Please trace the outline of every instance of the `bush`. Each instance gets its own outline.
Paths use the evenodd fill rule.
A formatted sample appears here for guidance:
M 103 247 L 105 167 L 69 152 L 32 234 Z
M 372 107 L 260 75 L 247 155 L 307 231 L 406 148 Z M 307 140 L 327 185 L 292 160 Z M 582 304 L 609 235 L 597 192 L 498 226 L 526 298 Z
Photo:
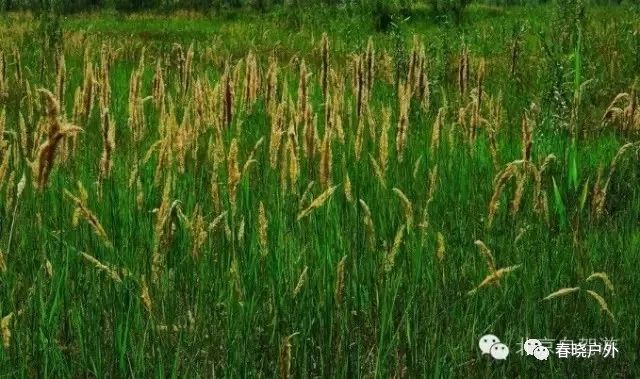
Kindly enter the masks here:
M 395 8 L 395 6 L 388 1 L 382 0 L 377 0 L 374 4 L 372 10 L 372 14 L 374 21 L 375 28 L 377 31 L 386 32 L 391 28 L 393 22 L 394 16 L 397 11 Z
M 132 12 L 153 9 L 157 8 L 160 5 L 158 0 L 139 0 L 135 1 L 125 0 L 113 0 L 113 6 L 117 11 L 124 12 Z
M 41 41 L 43 49 L 50 52 L 57 50 L 62 44 L 62 31 L 59 14 L 55 12 L 41 12 L 38 16 L 38 27 L 35 29 L 37 38 Z
M 460 23 L 463 21 L 464 11 L 467 6 L 470 2 L 470 0 L 429 0 L 431 5 L 432 11 L 437 18 L 445 17 L 449 18 L 455 23 Z
M 253 8 L 261 12 L 265 12 L 269 9 L 269 5 L 270 5 L 268 0 L 253 0 L 252 4 Z

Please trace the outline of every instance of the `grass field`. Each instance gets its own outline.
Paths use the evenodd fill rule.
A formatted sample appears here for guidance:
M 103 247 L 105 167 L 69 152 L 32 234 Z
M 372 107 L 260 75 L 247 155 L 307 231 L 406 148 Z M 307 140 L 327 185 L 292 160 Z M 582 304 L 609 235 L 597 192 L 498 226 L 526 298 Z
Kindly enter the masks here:
M 293 17 L 284 11 L 206 16 L 191 13 L 120 15 L 108 12 L 70 16 L 61 20 L 62 34 L 45 42 L 38 20 L 25 13 L 0 15 L 0 377 L 549 377 L 635 377 L 640 375 L 640 276 L 637 271 L 640 260 L 640 114 L 637 81 L 640 71 L 640 10 L 628 7 L 587 8 L 585 14 L 550 7 L 470 7 L 462 26 L 433 19 L 424 8 L 394 20 L 389 30 L 379 32 L 371 18 L 338 9 L 319 8 Z M 527 337 L 557 339 L 616 338 L 619 351 L 615 357 L 561 358 L 553 355 L 543 362 L 516 353 L 518 342 Z M 507 360 L 500 362 L 480 353 L 478 339 L 495 333 L 512 351 Z

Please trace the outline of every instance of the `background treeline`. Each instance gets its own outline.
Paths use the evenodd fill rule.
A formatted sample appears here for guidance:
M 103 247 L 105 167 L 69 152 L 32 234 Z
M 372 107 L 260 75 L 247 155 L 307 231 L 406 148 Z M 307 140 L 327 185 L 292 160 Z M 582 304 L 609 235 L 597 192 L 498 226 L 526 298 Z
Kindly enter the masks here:
M 109 9 L 126 12 L 149 10 L 169 11 L 183 9 L 207 11 L 217 11 L 236 8 L 251 8 L 263 11 L 276 7 L 297 8 L 317 5 L 334 6 L 339 6 L 369 11 L 384 8 L 399 9 L 397 10 L 407 9 L 415 5 L 425 5 L 437 12 L 446 12 L 464 9 L 473 0 L 325 0 L 138 0 L 134 1 L 128 0 L 0 0 L 0 11 L 25 10 L 39 11 L 46 10 L 52 10 L 62 13 L 69 13 L 92 10 Z M 475 0 L 474 2 L 483 4 L 504 6 L 515 5 L 533 5 L 558 2 L 572 2 L 576 0 Z M 583 0 L 583 4 L 606 5 L 638 2 L 638 0 Z

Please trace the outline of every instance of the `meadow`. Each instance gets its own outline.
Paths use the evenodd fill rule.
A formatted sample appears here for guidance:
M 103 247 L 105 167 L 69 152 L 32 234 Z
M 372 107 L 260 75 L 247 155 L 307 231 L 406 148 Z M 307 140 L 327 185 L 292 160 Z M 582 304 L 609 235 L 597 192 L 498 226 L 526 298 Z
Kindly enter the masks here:
M 551 6 L 503 7 L 472 5 L 461 25 L 439 19 L 420 6 L 382 26 L 369 16 L 340 8 L 318 7 L 294 16 L 285 10 L 208 15 L 192 12 L 123 14 L 102 12 L 64 16 L 55 28 L 28 13 L 7 13 L 0 16 L 0 377 L 533 377 L 634 377 L 640 375 L 640 277 L 637 271 L 640 249 L 640 94 L 640 9 L 633 6 L 569 8 Z M 539 360 L 517 354 L 517 344 L 528 337 L 555 339 L 616 338 L 617 356 Z M 496 334 L 512 350 L 508 359 L 500 362 L 480 353 L 477 340 L 484 334 Z

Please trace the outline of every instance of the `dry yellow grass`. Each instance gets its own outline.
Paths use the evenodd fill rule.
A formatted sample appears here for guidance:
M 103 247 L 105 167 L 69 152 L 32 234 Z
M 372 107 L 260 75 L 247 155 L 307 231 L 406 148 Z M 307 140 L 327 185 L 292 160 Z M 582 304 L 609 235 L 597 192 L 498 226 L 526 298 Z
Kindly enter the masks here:
M 299 277 L 296 285 L 294 289 L 293 290 L 293 296 L 294 298 L 298 296 L 298 295 L 302 290 L 307 280 L 308 273 L 308 266 L 305 266 Z
M 601 183 L 600 173 L 593 188 L 592 207 L 592 213 L 596 218 L 600 218 L 603 214 L 609 186 L 612 178 L 616 170 L 619 161 L 630 151 L 640 151 L 640 141 L 627 143 L 620 147 L 613 159 L 610 165 L 607 179 L 603 186 Z
M 395 265 L 395 260 L 397 255 L 400 250 L 405 232 L 406 228 L 406 224 L 402 224 L 399 228 L 396 233 L 393 243 L 389 252 L 385 256 L 383 264 L 383 268 L 385 272 L 390 272 Z
M 501 268 L 491 273 L 476 287 L 468 292 L 467 294 L 470 295 L 474 294 L 479 289 L 489 285 L 498 283 L 505 275 L 518 269 L 522 266 L 520 265 L 513 265 L 515 266 L 510 266 L 503 268 Z
M 279 379 L 288 379 L 292 377 L 291 369 L 292 359 L 292 348 L 291 339 L 298 334 L 297 332 L 287 336 L 283 337 L 280 346 L 279 357 L 278 361 Z
M 544 298 L 542 300 L 546 301 L 561 297 L 564 297 L 580 290 L 580 287 L 575 287 L 571 288 L 562 288 L 550 294 Z
M 6 260 L 4 252 L 0 248 L 0 273 L 4 273 L 7 271 L 7 267 Z
M 51 92 L 45 89 L 37 90 L 44 95 L 47 102 L 47 108 L 46 112 L 48 121 L 48 133 L 46 141 L 41 144 L 38 150 L 37 156 L 37 160 L 31 164 L 34 174 L 36 188 L 43 189 L 46 187 L 56 156 L 56 152 L 59 142 L 66 136 L 82 131 L 81 128 L 73 125 L 63 124 L 60 120 L 60 105 L 58 101 Z
M 102 181 L 110 176 L 113 165 L 113 159 L 112 154 L 116 147 L 115 142 L 115 125 L 110 116 L 109 109 L 104 109 L 102 116 L 101 128 L 103 143 L 102 155 L 100 161 L 100 181 Z
M 260 201 L 258 211 L 258 234 L 259 238 L 258 239 L 262 254 L 264 256 L 268 253 L 268 221 L 264 205 L 262 201 Z
M 620 129 L 622 132 L 633 131 L 640 129 L 640 117 L 639 102 L 635 87 L 628 93 L 624 92 L 617 95 L 606 110 L 602 118 L 603 124 L 617 122 Z
M 319 181 L 321 186 L 326 189 L 331 186 L 332 168 L 332 146 L 331 142 L 332 138 L 332 129 L 328 128 L 325 132 L 323 140 L 321 147 L 321 152 L 319 172 Z
M 375 228 L 372 217 L 371 211 L 369 207 L 363 199 L 359 199 L 359 203 L 363 211 L 363 222 L 367 231 L 368 240 L 369 246 L 372 250 L 375 246 L 376 240 L 376 233 Z
M 105 273 L 114 281 L 118 283 L 122 283 L 122 280 L 116 269 L 104 264 L 92 256 L 83 252 L 79 252 L 85 260 L 95 266 L 96 269 Z
M 208 233 L 205 221 L 200 209 L 200 207 L 197 203 L 190 219 L 188 219 L 186 223 L 191 235 L 191 240 L 192 248 L 191 255 L 194 260 L 198 258 L 200 255 L 201 250 L 207 239 L 209 234 Z M 179 212 L 180 214 L 183 212 Z
M 411 88 L 409 83 L 400 83 L 398 87 L 399 111 L 398 122 L 396 136 L 396 146 L 397 158 L 399 162 L 402 162 L 405 148 L 407 143 L 409 123 L 409 113 L 411 94 Z
M 615 322 L 616 320 L 613 314 L 609 309 L 608 305 L 603 297 L 601 296 L 597 293 L 591 290 L 586 290 L 587 294 L 591 296 L 592 298 L 596 300 L 596 301 L 600 307 L 600 310 L 608 315 L 611 319 L 611 320 Z
M 404 212 L 406 225 L 407 230 L 411 230 L 413 226 L 413 207 L 411 201 L 407 197 L 401 190 L 397 188 L 393 188 L 393 191 L 398 197 L 401 201 L 403 205 Z
M 484 242 L 480 240 L 477 240 L 474 242 L 485 259 L 490 273 L 494 273 L 497 271 L 496 268 L 495 260 L 491 251 L 484 243 Z
M 446 250 L 445 240 L 443 235 L 440 231 L 437 234 L 437 241 L 436 256 L 438 260 L 439 263 L 442 264 L 444 260 L 445 256 L 445 248 Z
M 590 275 L 586 280 L 588 282 L 596 279 L 601 281 L 609 291 L 614 292 L 615 292 L 614 287 L 609 277 L 606 273 L 602 272 L 595 272 Z
M 440 135 L 442 130 L 444 126 L 444 117 L 446 110 L 443 106 L 439 110 L 433 125 L 432 130 L 430 149 L 431 154 L 436 154 L 440 144 Z
M 382 128 L 380 133 L 380 137 L 378 143 L 378 157 L 380 170 L 382 174 L 382 178 L 384 179 L 384 174 L 386 173 L 389 161 L 389 146 L 388 136 L 391 125 L 390 121 L 391 119 L 391 113 L 390 109 L 385 107 L 382 111 Z
M 499 281 L 507 274 L 519 269 L 522 265 L 515 265 L 497 269 L 493 255 L 488 247 L 480 240 L 476 240 L 475 244 L 485 259 L 488 268 L 489 274 L 480 284 L 468 292 L 467 295 L 473 295 L 479 289 L 492 284 L 499 284 Z
M 325 191 L 311 202 L 309 206 L 298 214 L 297 219 L 299 221 L 304 218 L 311 214 L 314 210 L 319 208 L 323 206 L 326 201 L 333 195 L 338 186 L 335 186 L 330 188 Z
M 347 255 L 344 255 L 339 262 L 336 269 L 336 281 L 334 294 L 335 300 L 338 305 L 342 304 L 344 299 L 345 277 L 345 266 Z
M 241 177 L 241 173 L 239 169 L 238 146 L 237 139 L 234 138 L 231 142 L 227 159 L 228 188 L 231 207 L 231 211 L 232 215 L 235 215 L 236 207 L 237 187 L 240 181 Z
M 15 313 L 11 312 L 0 320 L 0 329 L 2 336 L 4 349 L 8 349 L 11 344 L 11 337 L 12 335 L 10 327 L 11 322 Z
M 113 247 L 106 232 L 99 220 L 89 208 L 87 204 L 88 198 L 88 194 L 81 182 L 78 182 L 78 194 L 77 196 L 65 189 L 64 193 L 75 205 L 72 220 L 72 225 L 77 226 L 81 218 L 85 220 L 90 226 L 94 232 L 103 242 L 108 248 Z
M 153 309 L 153 305 L 152 300 L 150 295 L 150 291 L 146 281 L 144 277 L 143 276 L 141 283 L 141 290 L 140 297 L 145 308 L 148 313 L 151 314 Z

